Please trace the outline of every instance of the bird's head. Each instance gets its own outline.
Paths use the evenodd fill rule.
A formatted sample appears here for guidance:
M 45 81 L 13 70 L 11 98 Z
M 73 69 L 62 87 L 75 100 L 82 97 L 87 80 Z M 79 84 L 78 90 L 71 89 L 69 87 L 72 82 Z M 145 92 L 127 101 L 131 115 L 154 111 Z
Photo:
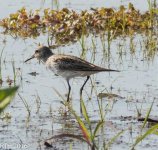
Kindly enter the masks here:
M 39 47 L 36 51 L 35 49 L 35 53 L 28 59 L 24 61 L 26 62 L 34 58 L 36 58 L 40 61 L 46 62 L 48 58 L 52 55 L 53 55 L 52 51 L 47 47 L 46 46 L 43 46 Z

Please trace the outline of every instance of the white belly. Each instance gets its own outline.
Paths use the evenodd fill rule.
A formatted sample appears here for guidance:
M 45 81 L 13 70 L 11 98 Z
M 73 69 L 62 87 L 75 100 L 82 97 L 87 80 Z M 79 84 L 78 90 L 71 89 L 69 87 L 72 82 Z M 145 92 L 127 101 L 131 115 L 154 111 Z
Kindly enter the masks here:
M 54 74 L 61 76 L 64 78 L 69 79 L 76 77 L 83 77 L 88 76 L 95 73 L 96 72 L 86 71 L 75 71 L 71 70 L 73 71 L 69 70 L 61 70 L 57 67 L 59 66 L 57 65 L 53 64 L 55 65 L 48 65 L 47 68 L 51 70 L 53 73 L 54 71 Z

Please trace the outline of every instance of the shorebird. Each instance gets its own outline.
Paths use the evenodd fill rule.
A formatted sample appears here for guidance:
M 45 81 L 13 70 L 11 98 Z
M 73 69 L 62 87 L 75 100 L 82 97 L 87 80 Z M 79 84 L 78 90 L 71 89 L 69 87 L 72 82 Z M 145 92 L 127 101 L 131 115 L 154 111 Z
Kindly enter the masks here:
M 85 81 L 80 89 L 80 95 L 82 95 L 82 92 L 85 85 L 89 79 L 90 77 L 90 75 L 100 72 L 120 72 L 117 70 L 108 69 L 97 66 L 82 59 L 75 56 L 69 55 L 54 54 L 48 47 L 44 46 L 41 47 L 39 47 L 31 57 L 24 62 L 26 62 L 34 58 L 38 58 L 37 59 L 45 64 L 47 68 L 48 68 L 52 71 L 57 75 L 59 75 L 66 79 L 68 86 L 68 91 L 67 100 L 69 103 L 70 91 L 71 93 L 70 79 L 76 77 L 87 77 Z

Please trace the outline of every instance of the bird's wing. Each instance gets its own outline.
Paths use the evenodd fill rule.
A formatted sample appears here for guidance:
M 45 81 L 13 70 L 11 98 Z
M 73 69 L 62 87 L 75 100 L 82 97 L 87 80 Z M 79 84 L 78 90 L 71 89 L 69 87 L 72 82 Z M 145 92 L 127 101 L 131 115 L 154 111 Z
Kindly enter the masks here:
M 106 69 L 100 67 L 90 63 L 86 61 L 75 56 L 65 55 L 58 55 L 54 61 L 55 62 L 58 64 L 59 69 L 66 70 L 81 71 L 106 71 Z

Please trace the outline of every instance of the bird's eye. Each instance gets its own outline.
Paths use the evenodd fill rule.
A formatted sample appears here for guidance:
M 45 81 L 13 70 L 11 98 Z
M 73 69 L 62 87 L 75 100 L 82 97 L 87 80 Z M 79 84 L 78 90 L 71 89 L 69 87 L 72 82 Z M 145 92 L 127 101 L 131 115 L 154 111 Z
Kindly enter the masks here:
M 39 53 L 39 50 L 36 50 L 35 53 Z

